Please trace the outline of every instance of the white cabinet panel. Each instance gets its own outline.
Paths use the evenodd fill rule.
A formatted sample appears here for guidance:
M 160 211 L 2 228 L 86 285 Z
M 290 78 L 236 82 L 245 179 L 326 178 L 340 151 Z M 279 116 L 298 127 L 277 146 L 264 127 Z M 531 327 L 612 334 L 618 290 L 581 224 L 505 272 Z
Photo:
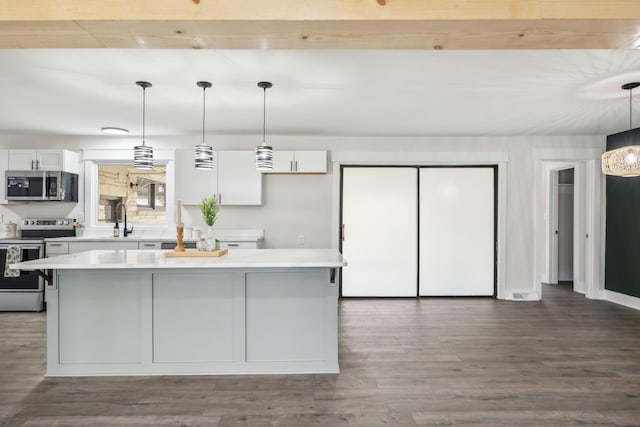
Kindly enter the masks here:
M 114 363 L 135 363 L 141 361 L 141 291 L 140 274 L 129 272 L 111 271 L 92 271 L 89 281 L 87 274 L 81 272 L 77 274 L 66 272 L 63 279 L 58 281 L 59 305 L 59 364 Z
M 494 168 L 420 168 L 420 296 L 489 296 L 494 294 Z
M 262 175 L 260 171 L 256 170 L 255 161 L 255 152 L 251 151 L 222 151 L 218 153 L 218 185 L 219 203 L 222 205 L 262 205 Z
M 250 272 L 246 274 L 246 362 L 280 361 L 308 361 L 328 359 L 327 346 L 328 341 L 327 324 L 326 271 L 311 271 L 303 273 L 283 273 Z
M 243 325 L 235 325 L 234 274 L 230 273 L 210 274 L 184 274 L 153 273 L 153 362 L 193 362 L 234 361 L 234 354 L 236 329 Z
M 60 150 L 41 150 L 37 152 L 38 169 L 43 170 L 64 170 L 64 163 L 63 152 Z
M 273 169 L 265 173 L 289 173 L 293 174 L 300 173 L 327 173 L 327 150 L 288 151 L 274 151 Z
M 417 168 L 345 167 L 343 171 L 343 213 L 344 235 L 342 251 L 349 264 L 343 269 L 342 282 L 342 296 L 369 296 L 380 297 L 391 296 L 402 297 L 417 296 L 417 231 Z
M 195 169 L 194 164 L 194 154 L 193 150 L 176 150 L 175 155 L 175 180 L 176 184 L 175 191 L 175 198 L 181 200 L 184 205 L 197 205 L 201 203 L 202 199 L 218 194 L 217 175 L 218 170 L 216 159 L 217 153 L 214 154 L 214 168 L 210 170 Z
M 79 154 L 68 150 L 53 150 L 49 149 L 37 150 L 29 150 L 17 149 L 15 150 L 9 150 L 9 169 L 14 170 L 32 170 L 55 171 L 64 171 L 78 174 L 80 158 Z
M 297 173 L 327 173 L 327 151 L 295 151 L 294 168 Z
M 258 241 L 219 241 L 220 248 L 239 249 L 257 249 L 261 248 L 261 244 L 262 240 Z
M 46 257 L 50 257 L 55 256 L 67 254 L 69 253 L 69 242 L 46 242 L 45 247 L 45 253 Z
M 37 151 L 35 150 L 9 150 L 9 170 L 31 170 L 36 169 Z
M 273 156 L 273 169 L 269 172 L 278 173 L 289 173 L 293 171 L 294 153 L 293 151 L 274 151 Z
M 138 249 L 138 241 L 123 241 L 117 240 L 115 241 L 99 241 L 73 242 L 69 242 L 69 253 L 74 253 L 87 251 L 94 250 L 115 250 Z

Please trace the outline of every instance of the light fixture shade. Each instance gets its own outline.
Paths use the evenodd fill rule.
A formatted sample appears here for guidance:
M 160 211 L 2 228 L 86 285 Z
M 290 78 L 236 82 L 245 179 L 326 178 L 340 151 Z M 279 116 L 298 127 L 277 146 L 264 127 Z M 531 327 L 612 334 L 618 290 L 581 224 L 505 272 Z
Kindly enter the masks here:
M 273 147 L 266 145 L 266 90 L 273 86 L 272 82 L 262 81 L 256 85 L 263 90 L 263 134 L 262 145 L 256 146 L 256 169 L 259 171 L 269 171 L 273 169 Z
M 214 169 L 214 164 L 213 147 L 205 143 L 205 128 L 206 106 L 206 89 L 213 87 L 211 82 L 205 81 L 197 81 L 196 86 L 203 89 L 202 128 L 202 143 L 195 146 L 194 149 L 194 165 L 196 169 L 206 170 L 210 170 Z
M 256 169 L 260 171 L 265 171 L 272 170 L 273 166 L 273 147 L 265 145 L 261 145 L 256 147 Z
M 149 146 L 145 145 L 134 146 L 134 168 L 148 170 L 153 168 L 153 148 Z
M 139 169 L 148 170 L 153 168 L 153 148 L 146 145 L 145 141 L 146 131 L 146 89 L 153 86 L 151 83 L 144 81 L 137 81 L 136 85 L 142 88 L 143 92 L 142 119 L 142 145 L 134 146 L 134 168 Z
M 636 145 L 631 145 L 608 151 L 602 154 L 602 172 L 607 175 L 626 177 L 633 177 L 640 176 L 640 146 Z
M 195 169 L 213 169 L 214 167 L 213 147 L 205 144 L 200 144 L 195 146 Z

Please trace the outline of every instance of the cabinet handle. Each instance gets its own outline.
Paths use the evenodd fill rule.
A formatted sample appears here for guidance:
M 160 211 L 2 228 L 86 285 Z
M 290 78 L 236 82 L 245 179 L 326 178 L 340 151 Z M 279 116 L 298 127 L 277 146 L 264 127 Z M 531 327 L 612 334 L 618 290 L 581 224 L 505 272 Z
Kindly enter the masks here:
M 290 161 L 290 171 L 294 171 L 293 165 L 293 161 L 294 160 Z
M 342 224 L 341 231 L 341 239 L 344 243 L 345 237 L 345 224 Z
M 36 169 L 34 167 L 34 160 L 31 160 L 31 170 L 32 170 Z
M 156 245 L 152 243 L 147 243 L 143 244 L 143 247 L 155 247 Z
M 295 171 L 298 171 L 297 163 L 298 165 L 297 159 L 295 162 L 294 160 Z
M 240 245 L 236 243 L 228 243 L 227 246 L 230 247 L 237 247 Z
M 40 168 L 40 164 L 39 166 L 40 161 L 38 160 L 36 160 L 36 170 L 39 170 Z
M 49 246 L 52 247 L 60 247 L 63 245 L 60 243 L 49 243 Z
M 222 195 L 223 194 L 219 193 L 218 198 L 218 203 L 221 204 L 222 202 Z

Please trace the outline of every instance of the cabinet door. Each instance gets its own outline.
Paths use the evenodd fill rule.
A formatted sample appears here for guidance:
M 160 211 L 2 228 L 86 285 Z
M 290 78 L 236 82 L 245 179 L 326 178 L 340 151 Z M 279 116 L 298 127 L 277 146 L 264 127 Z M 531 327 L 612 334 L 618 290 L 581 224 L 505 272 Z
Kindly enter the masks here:
M 69 242 L 47 242 L 45 251 L 46 257 L 50 257 L 55 256 L 64 255 L 69 253 Z
M 218 194 L 217 173 L 216 154 L 214 154 L 214 168 L 211 170 L 196 169 L 194 165 L 194 152 L 191 150 L 176 150 L 175 155 L 175 180 L 176 184 L 175 191 L 175 198 L 181 200 L 184 205 L 196 205 L 200 204 L 203 198 L 212 196 Z
M 35 162 L 37 158 L 36 150 L 9 150 L 9 170 L 31 170 L 36 168 Z
M 296 151 L 294 161 L 294 171 L 300 173 L 327 173 L 327 152 L 323 150 L 321 151 Z
M 294 151 L 274 151 L 273 156 L 273 169 L 269 172 L 274 173 L 288 173 L 294 171 L 293 165 L 294 159 Z
M 37 167 L 39 170 L 50 171 L 59 171 L 64 170 L 63 159 L 63 150 L 40 150 L 36 153 Z
M 260 171 L 256 170 L 255 161 L 255 151 L 222 151 L 218 153 L 218 192 L 219 196 L 218 200 L 221 205 L 262 205 L 262 175 Z

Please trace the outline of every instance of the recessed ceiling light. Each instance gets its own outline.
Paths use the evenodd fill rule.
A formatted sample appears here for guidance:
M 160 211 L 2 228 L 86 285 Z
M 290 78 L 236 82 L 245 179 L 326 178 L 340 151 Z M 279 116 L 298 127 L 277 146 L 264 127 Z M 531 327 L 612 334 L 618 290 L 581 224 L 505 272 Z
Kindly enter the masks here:
M 127 129 L 114 127 L 102 127 L 101 129 L 103 133 L 111 135 L 126 135 L 130 133 Z

